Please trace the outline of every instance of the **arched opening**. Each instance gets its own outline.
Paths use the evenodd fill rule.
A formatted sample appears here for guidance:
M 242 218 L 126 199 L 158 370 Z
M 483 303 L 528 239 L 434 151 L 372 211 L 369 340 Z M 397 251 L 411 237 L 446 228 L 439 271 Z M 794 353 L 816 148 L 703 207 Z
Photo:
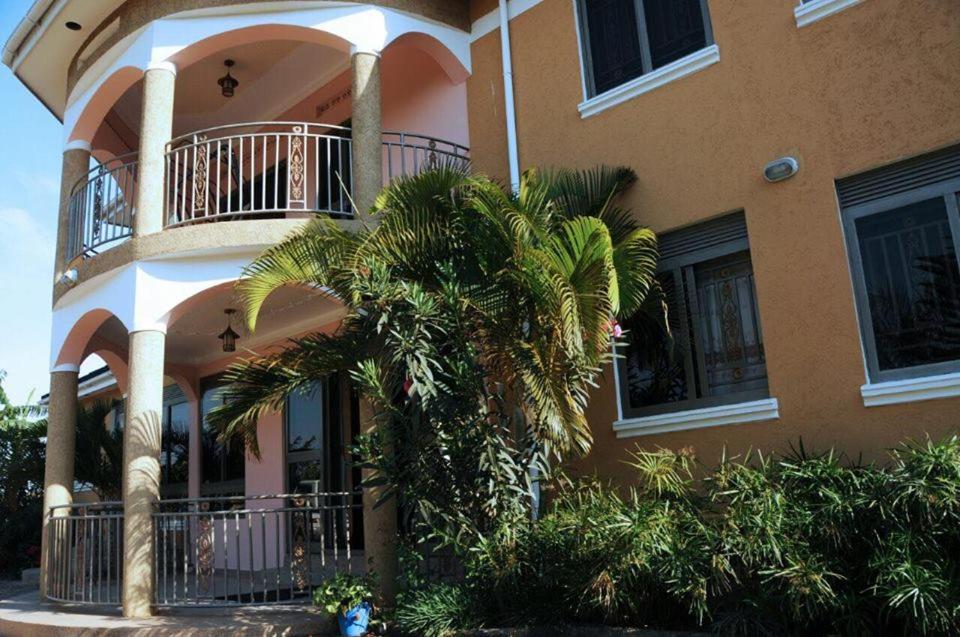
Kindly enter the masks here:
M 352 102 L 351 27 L 336 35 L 328 24 L 315 26 L 271 23 L 240 27 L 203 37 L 195 33 L 166 47 L 155 44 L 177 68 L 171 144 L 168 148 L 165 226 L 214 220 L 297 217 L 317 211 L 344 218 L 353 216 Z M 452 50 L 433 35 L 381 25 L 384 48 L 381 62 L 383 149 L 383 173 L 386 180 L 447 161 L 468 162 L 466 67 Z M 83 217 L 74 223 L 81 238 L 76 253 L 92 254 L 105 245 L 132 234 L 143 85 L 142 73 L 136 66 L 122 66 L 94 90 L 72 128 L 71 139 L 90 139 L 99 168 L 91 172 L 86 188 L 78 186 L 74 210 Z M 239 84 L 226 93 L 220 80 L 228 74 Z
M 285 492 L 288 486 L 285 464 L 288 450 L 284 442 L 285 421 L 281 412 L 262 418 L 258 429 L 261 455 L 259 460 L 246 454 L 237 444 L 222 445 L 217 438 L 217 432 L 208 426 L 205 417 L 210 410 L 223 403 L 223 373 L 230 364 L 255 352 L 263 353 L 286 345 L 290 338 L 319 329 L 333 329 L 342 317 L 342 306 L 325 292 L 310 288 L 286 287 L 272 294 L 262 308 L 256 333 L 247 332 L 239 312 L 228 317 L 224 310 L 240 310 L 240 302 L 235 293 L 234 281 L 212 285 L 173 307 L 164 319 L 168 323 L 165 355 L 168 369 L 177 368 L 195 383 L 197 411 L 195 454 L 199 457 L 197 494 L 205 496 L 267 495 Z M 224 341 L 219 337 L 229 326 L 238 335 L 235 352 L 224 352 Z

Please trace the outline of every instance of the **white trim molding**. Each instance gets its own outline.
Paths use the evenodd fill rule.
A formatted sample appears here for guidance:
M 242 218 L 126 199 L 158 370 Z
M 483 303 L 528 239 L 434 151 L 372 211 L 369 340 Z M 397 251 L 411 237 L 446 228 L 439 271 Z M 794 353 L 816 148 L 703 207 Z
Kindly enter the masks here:
M 366 54 L 378 57 L 382 57 L 382 50 L 368 45 L 351 45 L 350 50 L 350 58 L 358 54 Z
M 794 10 L 795 17 L 798 28 L 806 26 L 857 4 L 862 0 L 811 0 L 807 2 L 801 2 Z
M 156 70 L 167 71 L 176 76 L 178 71 L 176 64 L 170 61 L 164 60 L 153 60 L 146 66 L 145 71 L 152 71 Z
M 699 428 L 774 420 L 779 419 L 779 406 L 777 398 L 767 398 L 761 400 L 654 415 L 645 417 L 622 419 L 613 423 L 613 428 L 618 438 L 623 438 L 664 433 Z
M 861 387 L 861 393 L 865 407 L 869 407 L 912 402 L 960 396 L 960 372 L 947 374 L 909 379 L 866 384 Z
M 108 367 L 107 371 L 81 383 L 78 387 L 78 398 L 86 397 L 117 386 L 118 382 Z
M 472 23 L 470 39 L 473 42 L 497 30 L 500 26 L 500 13 L 499 8 L 492 10 Z M 511 0 L 508 4 L 509 19 L 511 20 L 542 2 L 544 0 Z
M 718 45 L 713 44 L 662 67 L 584 101 L 578 105 L 581 118 L 585 119 L 647 92 L 696 72 L 718 62 L 720 58 Z
M 90 142 L 86 140 L 80 139 L 75 139 L 67 142 L 64 147 L 64 152 L 75 150 L 83 150 L 88 152 L 92 151 L 92 146 Z

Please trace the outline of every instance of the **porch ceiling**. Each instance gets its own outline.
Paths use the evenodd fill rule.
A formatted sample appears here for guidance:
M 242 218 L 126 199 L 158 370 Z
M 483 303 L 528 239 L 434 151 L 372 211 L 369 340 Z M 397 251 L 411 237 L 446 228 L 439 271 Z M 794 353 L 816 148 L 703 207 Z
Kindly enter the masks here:
M 174 111 L 174 136 L 213 126 L 236 122 L 271 120 L 289 109 L 348 68 L 349 60 L 347 55 L 333 48 L 311 43 L 277 40 L 244 44 L 220 51 L 180 70 L 177 75 Z M 115 104 L 113 111 L 131 133 L 138 131 L 141 108 L 142 82 L 136 82 Z M 235 61 L 230 74 L 240 82 L 232 98 L 222 97 L 217 80 L 227 72 L 223 63 L 227 58 Z
M 272 294 L 264 305 L 259 318 L 256 333 L 250 334 L 246 329 L 240 316 L 235 314 L 232 323 L 233 329 L 241 335 L 237 342 L 238 354 L 245 355 L 249 350 L 260 351 L 271 344 L 323 326 L 336 320 L 341 316 L 342 306 L 321 291 L 298 288 L 283 288 Z M 167 329 L 165 363 L 171 365 L 191 366 L 211 364 L 231 356 L 224 353 L 218 336 L 225 329 L 227 322 L 223 309 L 240 307 L 232 287 L 205 294 Z M 126 352 L 128 337 L 126 330 L 119 320 L 111 318 L 100 327 L 93 337 L 106 340 L 120 352 Z

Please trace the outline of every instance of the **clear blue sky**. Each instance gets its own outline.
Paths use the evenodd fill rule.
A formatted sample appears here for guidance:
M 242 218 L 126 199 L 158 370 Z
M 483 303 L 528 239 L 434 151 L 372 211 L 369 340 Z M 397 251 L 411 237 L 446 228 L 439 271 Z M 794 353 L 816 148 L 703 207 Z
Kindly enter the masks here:
M 49 346 L 51 323 L 51 291 L 62 150 L 62 128 L 56 118 L 3 66 L 0 70 L 0 173 L 0 304 L 0 368 L 7 371 L 8 377 L 4 385 L 14 402 L 23 402 L 34 389 L 35 399 L 48 390 Z M 31 4 L 30 0 L 3 0 L 0 4 L 0 38 L 4 43 Z

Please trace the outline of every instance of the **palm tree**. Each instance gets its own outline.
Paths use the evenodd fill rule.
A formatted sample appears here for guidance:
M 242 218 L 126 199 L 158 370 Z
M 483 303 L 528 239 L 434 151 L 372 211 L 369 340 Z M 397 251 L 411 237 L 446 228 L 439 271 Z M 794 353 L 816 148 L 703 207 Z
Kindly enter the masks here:
M 588 171 L 526 171 L 516 195 L 487 178 L 443 167 L 391 183 L 379 196 L 372 212 L 379 224 L 351 231 L 328 219 L 316 219 L 248 265 L 238 288 L 251 330 L 266 298 L 281 286 L 296 285 L 324 289 L 344 303 L 347 313 L 337 332 L 295 339 L 285 351 L 243 361 L 229 369 L 225 404 L 211 415 L 224 440 L 237 435 L 257 454 L 256 422 L 263 413 L 282 408 L 285 397 L 336 371 L 348 369 L 358 389 L 373 406 L 378 431 L 362 450 L 367 462 L 402 499 L 413 500 L 425 518 L 456 514 L 473 522 L 491 518 L 529 489 L 528 470 L 533 465 L 545 471 L 552 461 L 589 450 L 592 438 L 584 415 L 589 393 L 610 358 L 617 317 L 640 315 L 663 325 L 665 308 L 654 278 L 658 255 L 655 235 L 614 202 L 636 179 L 628 168 L 599 168 Z
M 98 401 L 88 405 L 78 405 L 76 424 L 75 480 L 92 488 L 101 500 L 118 500 L 121 495 L 121 486 L 123 447 L 123 429 L 108 426 L 107 418 L 118 405 L 120 401 Z
M 0 369 L 0 494 L 0 510 L 6 515 L 11 515 L 26 504 L 38 500 L 43 488 L 44 447 L 43 438 L 46 434 L 46 422 L 43 418 L 44 412 L 39 406 L 29 404 L 25 406 L 13 405 L 1 385 L 7 374 Z

